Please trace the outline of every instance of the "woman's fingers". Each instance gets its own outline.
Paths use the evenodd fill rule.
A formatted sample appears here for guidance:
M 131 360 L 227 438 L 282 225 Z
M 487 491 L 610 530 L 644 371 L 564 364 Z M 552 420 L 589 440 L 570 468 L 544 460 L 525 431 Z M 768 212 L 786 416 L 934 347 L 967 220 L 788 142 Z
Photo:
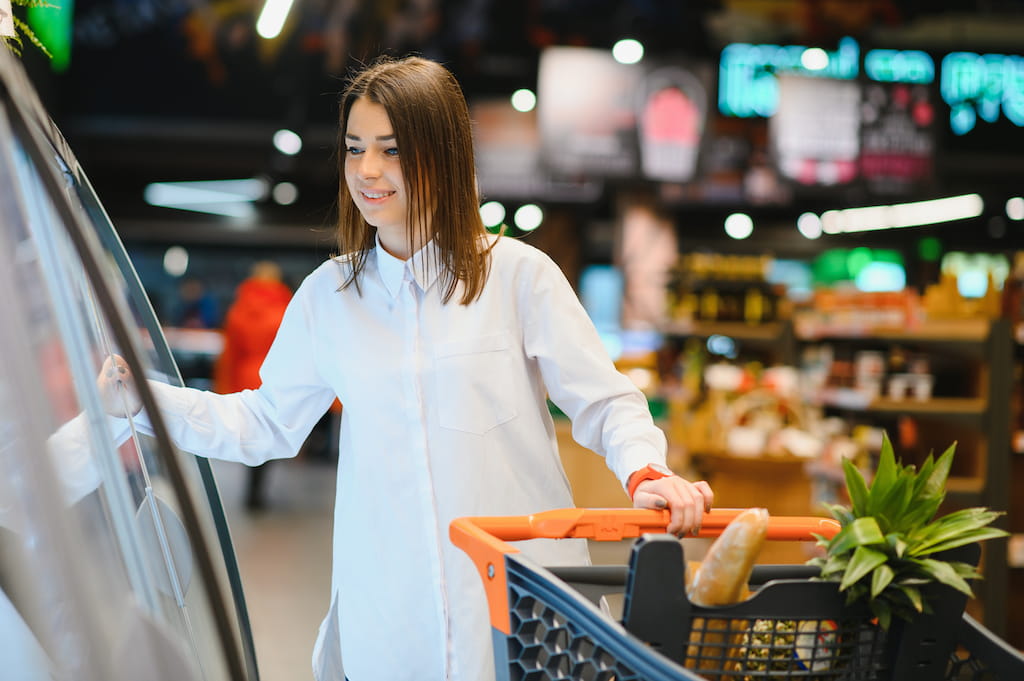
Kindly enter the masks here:
M 110 415 L 123 417 L 133 415 L 141 409 L 141 402 L 134 387 L 133 376 L 126 362 L 122 357 L 112 354 L 105 358 L 97 380 L 97 385 L 104 410 Z
M 691 531 L 695 535 L 699 532 L 704 514 L 710 510 L 713 504 L 714 493 L 706 481 L 692 483 L 678 476 L 670 476 L 665 478 L 644 481 L 638 486 L 634 495 L 634 506 L 640 508 L 650 508 L 659 509 L 667 507 L 670 511 L 670 520 L 666 530 L 671 534 L 682 536 Z

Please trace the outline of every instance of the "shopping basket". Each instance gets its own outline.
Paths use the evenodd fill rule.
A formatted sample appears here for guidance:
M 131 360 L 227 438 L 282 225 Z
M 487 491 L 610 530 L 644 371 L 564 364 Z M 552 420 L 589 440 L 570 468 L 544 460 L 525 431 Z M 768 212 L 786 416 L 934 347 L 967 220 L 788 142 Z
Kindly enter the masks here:
M 909 623 L 895 621 L 888 632 L 878 627 L 868 609 L 847 604 L 836 583 L 814 580 L 813 566 L 756 566 L 750 583 L 755 595 L 733 606 L 706 608 L 690 603 L 685 594 L 683 544 L 665 533 L 669 512 L 637 509 L 563 509 L 526 516 L 459 518 L 450 525 L 451 540 L 471 557 L 482 577 L 490 611 L 498 681 L 705 681 L 709 679 L 790 679 L 859 681 L 1024 680 L 1024 658 L 963 613 L 966 598 L 952 589 L 941 588 L 932 600 L 934 612 Z M 581 538 L 606 542 L 634 538 L 628 566 L 541 567 L 506 542 L 538 538 Z M 834 536 L 840 525 L 827 518 L 771 517 L 768 540 L 813 540 L 813 535 Z M 706 514 L 699 537 L 717 537 L 741 509 L 718 509 Z M 622 618 L 617 620 L 599 603 L 602 593 L 623 593 Z M 978 546 L 956 559 L 977 561 Z

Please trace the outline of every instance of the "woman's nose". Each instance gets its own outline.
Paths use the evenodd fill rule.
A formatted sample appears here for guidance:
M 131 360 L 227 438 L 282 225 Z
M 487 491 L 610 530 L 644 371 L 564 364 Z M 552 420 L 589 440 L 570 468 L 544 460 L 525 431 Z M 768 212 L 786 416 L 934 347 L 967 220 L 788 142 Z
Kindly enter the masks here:
M 366 179 L 371 179 L 379 176 L 379 164 L 376 160 L 372 158 L 372 154 L 368 153 L 364 153 L 358 158 L 357 172 L 360 177 Z

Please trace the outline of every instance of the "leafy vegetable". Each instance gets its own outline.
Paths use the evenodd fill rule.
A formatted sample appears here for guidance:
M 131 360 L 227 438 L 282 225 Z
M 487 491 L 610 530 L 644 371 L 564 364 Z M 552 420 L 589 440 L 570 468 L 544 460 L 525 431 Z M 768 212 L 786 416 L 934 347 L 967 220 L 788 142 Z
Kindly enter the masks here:
M 1008 536 L 1004 530 L 989 525 L 1003 514 L 982 508 L 966 508 L 935 518 L 945 496 L 945 485 L 951 468 L 955 442 L 936 460 L 930 454 L 920 468 L 897 461 L 890 440 L 885 436 L 877 469 L 870 486 L 852 462 L 844 459 L 843 466 L 851 506 L 828 505 L 829 512 L 843 527 L 831 540 L 818 536 L 818 544 L 826 549 L 826 555 L 808 562 L 821 568 L 821 579 L 838 581 L 849 602 L 867 601 L 883 629 L 888 629 L 894 616 L 909 619 L 918 613 L 931 611 L 923 587 L 939 582 L 973 597 L 970 581 L 981 577 L 976 567 L 962 562 L 941 560 L 935 556 L 940 552 L 989 539 Z

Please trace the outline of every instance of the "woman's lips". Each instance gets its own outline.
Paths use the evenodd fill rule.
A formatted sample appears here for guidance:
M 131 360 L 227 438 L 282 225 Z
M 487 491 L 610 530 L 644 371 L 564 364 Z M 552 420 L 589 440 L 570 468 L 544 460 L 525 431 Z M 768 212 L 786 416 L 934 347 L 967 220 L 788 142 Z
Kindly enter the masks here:
M 362 190 L 360 193 L 364 199 L 370 202 L 377 202 L 385 200 L 394 194 L 394 191 L 372 191 Z

